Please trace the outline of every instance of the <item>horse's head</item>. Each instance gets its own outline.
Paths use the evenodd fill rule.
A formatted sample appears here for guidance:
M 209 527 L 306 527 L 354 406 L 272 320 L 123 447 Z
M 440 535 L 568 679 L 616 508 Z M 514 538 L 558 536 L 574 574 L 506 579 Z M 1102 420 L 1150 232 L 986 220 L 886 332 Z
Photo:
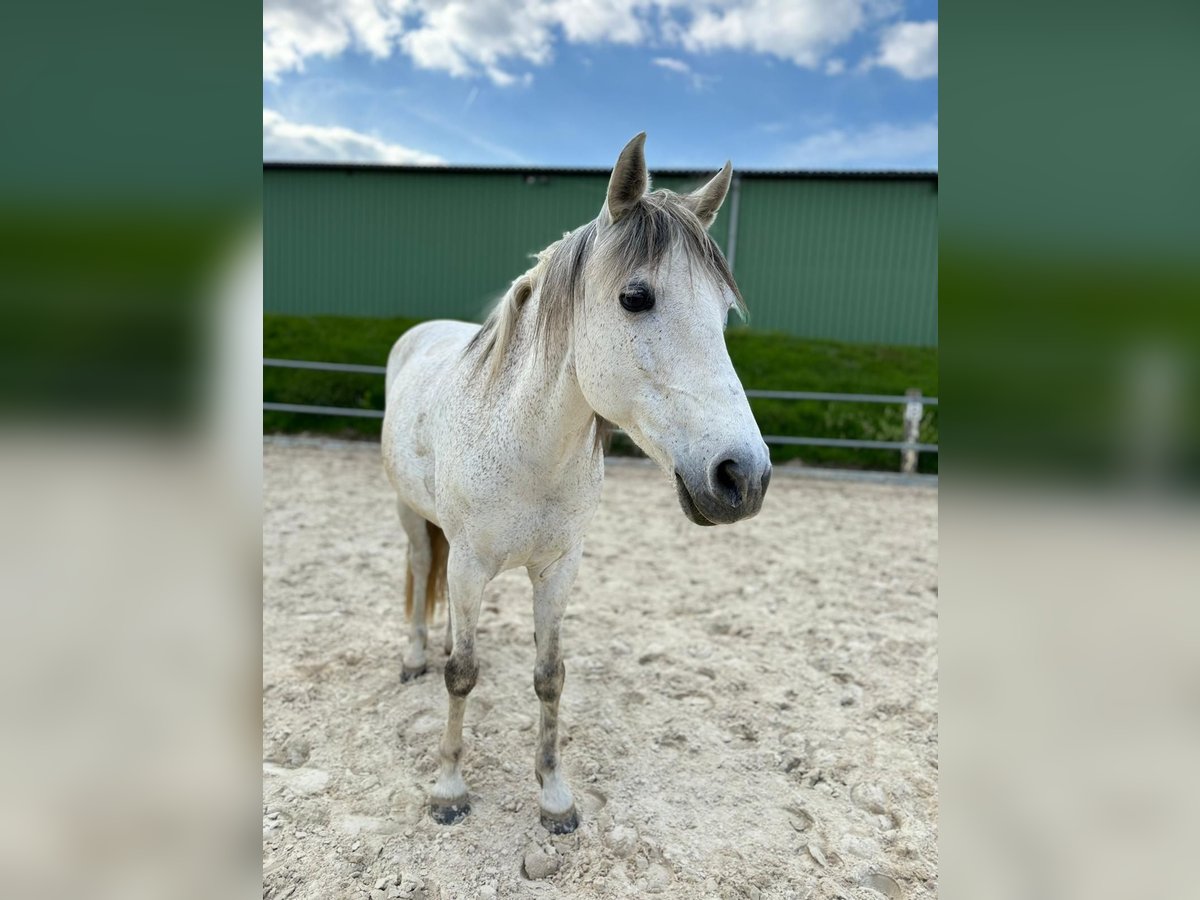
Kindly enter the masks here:
M 708 233 L 732 181 L 729 163 L 708 183 L 691 194 L 650 193 L 643 149 L 645 134 L 639 134 L 623 149 L 612 173 L 603 210 L 594 225 L 593 250 L 585 264 L 584 302 L 576 308 L 575 368 L 579 383 L 589 404 L 600 415 L 624 429 L 645 452 L 675 478 L 679 502 L 690 520 L 701 525 L 731 523 L 757 514 L 772 474 L 769 455 L 725 346 L 724 331 L 729 315 L 742 301 L 725 260 Z

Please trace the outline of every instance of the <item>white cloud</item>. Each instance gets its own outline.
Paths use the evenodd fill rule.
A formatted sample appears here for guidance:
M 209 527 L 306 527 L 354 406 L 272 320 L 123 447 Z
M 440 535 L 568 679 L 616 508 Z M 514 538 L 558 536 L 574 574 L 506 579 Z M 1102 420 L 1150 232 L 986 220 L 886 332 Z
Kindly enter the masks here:
M 683 74 L 690 74 L 692 70 L 690 66 L 685 62 L 678 59 L 666 57 L 660 57 L 652 60 L 653 64 L 672 71 Z
M 637 13 L 650 7 L 652 0 L 343 0 L 265 0 L 263 32 L 264 78 L 275 81 L 287 71 L 302 71 L 307 57 L 332 57 L 351 49 L 384 59 L 397 49 L 407 54 L 418 67 L 446 72 L 455 77 L 485 76 L 501 87 L 529 83 L 531 73 L 513 74 L 511 64 L 545 65 L 551 58 L 559 30 L 570 43 L 638 43 L 649 37 L 649 27 Z
M 649 9 L 653 4 L 647 0 L 553 0 L 546 5 L 545 19 L 561 27 L 568 41 L 575 43 L 591 43 L 606 42 L 630 44 L 640 44 L 654 34 L 651 25 L 639 14 Z
M 905 78 L 914 80 L 935 77 L 938 73 L 938 23 L 934 21 L 922 22 L 902 22 L 885 29 L 882 36 L 878 54 L 868 61 L 868 65 L 892 68 Z
M 334 57 L 351 48 L 378 58 L 387 57 L 402 29 L 402 16 L 407 0 L 264 0 L 263 17 L 263 70 L 265 79 L 274 80 L 282 73 L 293 70 L 302 71 L 307 57 Z
M 898 13 L 900 0 L 265 0 L 263 26 L 264 79 L 276 80 L 284 73 L 303 70 L 307 58 L 333 57 L 350 50 L 383 59 L 398 51 L 408 55 L 416 66 L 465 78 L 486 77 L 499 86 L 528 84 L 533 74 L 527 69 L 549 63 L 560 40 L 577 44 L 601 43 L 675 45 L 691 52 L 730 50 L 765 53 L 815 70 L 825 64 L 840 71 L 838 62 L 826 63 L 830 54 L 861 31 Z M 896 49 L 881 55 L 878 65 L 906 65 Z
M 824 70 L 827 75 L 834 76 L 842 74 L 845 70 L 845 60 L 836 57 L 828 60 L 825 65 Z
M 444 164 L 444 160 L 438 156 L 388 142 L 374 136 L 337 126 L 321 126 L 292 122 L 275 110 L 263 109 L 263 159 L 284 161 L 309 161 L 381 162 L 399 164 L 433 165 Z
M 548 26 L 535 15 L 531 3 L 512 3 L 501 0 L 451 0 L 425 10 L 418 25 L 400 38 L 400 45 L 418 67 L 445 71 L 454 76 L 465 77 L 477 74 L 481 71 L 499 86 L 509 86 L 522 80 L 501 66 L 505 60 L 541 65 L 551 61 L 553 36 Z
M 688 63 L 680 59 L 669 57 L 657 57 L 652 60 L 652 64 L 686 77 L 694 90 L 701 91 L 708 85 L 718 80 L 715 76 L 707 76 L 694 71 Z
M 678 40 L 690 51 L 739 50 L 769 54 L 808 68 L 817 68 L 832 49 L 843 44 L 866 25 L 894 9 L 892 0 L 743 0 L 739 2 L 707 5 L 677 29 Z
M 938 126 L 935 120 L 909 125 L 879 124 L 857 130 L 833 129 L 814 134 L 787 149 L 784 164 L 791 167 L 811 169 L 916 169 L 937 168 Z

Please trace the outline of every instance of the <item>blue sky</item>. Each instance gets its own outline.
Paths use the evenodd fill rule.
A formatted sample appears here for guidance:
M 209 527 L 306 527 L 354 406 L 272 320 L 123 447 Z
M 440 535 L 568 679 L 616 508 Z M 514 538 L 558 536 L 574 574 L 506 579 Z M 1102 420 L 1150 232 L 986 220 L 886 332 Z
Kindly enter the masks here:
M 937 3 L 893 0 L 334 0 L 267 0 L 264 6 L 264 159 L 491 165 L 610 166 L 624 141 L 640 130 L 648 131 L 647 155 L 652 168 L 716 168 L 729 157 L 737 168 L 933 169 L 937 167 Z

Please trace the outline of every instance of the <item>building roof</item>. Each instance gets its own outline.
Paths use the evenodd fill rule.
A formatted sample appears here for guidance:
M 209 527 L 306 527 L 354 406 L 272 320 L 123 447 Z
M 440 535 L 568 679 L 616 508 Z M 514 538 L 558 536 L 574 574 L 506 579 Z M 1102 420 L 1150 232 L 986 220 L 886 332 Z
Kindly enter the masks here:
M 296 170 L 361 172 L 404 172 L 430 174 L 503 174 L 529 176 L 609 176 L 611 169 L 602 168 L 543 167 L 535 166 L 400 165 L 372 163 L 263 161 L 263 170 Z M 873 181 L 884 180 L 938 181 L 937 170 L 783 170 L 735 169 L 735 173 L 743 177 L 760 178 Z M 710 169 L 651 169 L 651 175 L 659 177 L 699 177 L 713 174 L 717 167 Z

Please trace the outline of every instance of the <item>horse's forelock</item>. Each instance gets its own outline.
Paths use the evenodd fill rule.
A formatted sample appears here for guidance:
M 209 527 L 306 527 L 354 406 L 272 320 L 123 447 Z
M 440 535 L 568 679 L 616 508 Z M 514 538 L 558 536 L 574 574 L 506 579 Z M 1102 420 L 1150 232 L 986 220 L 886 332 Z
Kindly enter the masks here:
M 549 361 L 560 359 L 570 347 L 576 310 L 584 295 L 585 273 L 593 261 L 592 273 L 606 288 L 617 292 L 635 271 L 657 269 L 677 241 L 683 248 L 691 265 L 698 265 L 730 289 L 740 311 L 745 312 L 745 304 L 722 252 L 698 218 L 673 192 L 661 190 L 647 194 L 615 225 L 601 227 L 598 219 L 578 228 L 538 254 L 538 263 L 514 282 L 467 347 L 467 353 L 478 351 L 477 363 L 490 383 L 500 374 L 501 364 L 516 333 L 516 320 L 530 295 L 536 292 L 538 299 L 534 328 L 535 342 Z

